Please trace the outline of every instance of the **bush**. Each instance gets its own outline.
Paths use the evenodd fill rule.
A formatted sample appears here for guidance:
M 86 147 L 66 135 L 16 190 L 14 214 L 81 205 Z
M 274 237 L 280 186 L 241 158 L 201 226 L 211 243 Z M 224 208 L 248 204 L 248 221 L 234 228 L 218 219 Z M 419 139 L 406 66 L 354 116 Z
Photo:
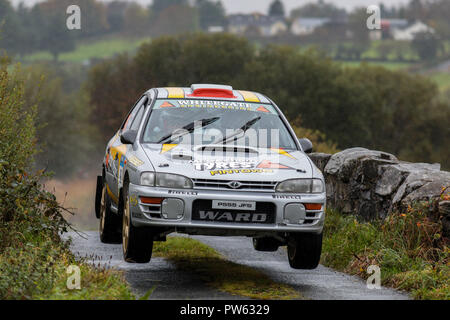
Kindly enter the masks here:
M 437 199 L 430 203 L 418 204 L 403 213 L 396 213 L 389 216 L 383 221 L 376 221 L 368 223 L 361 223 L 353 216 L 349 215 L 345 216 L 330 209 L 327 213 L 327 219 L 325 224 L 322 263 L 327 266 L 361 276 L 366 279 L 369 275 L 365 272 L 370 265 L 378 265 L 381 270 L 381 278 L 382 284 L 411 292 L 415 299 L 450 299 L 449 285 L 450 281 L 450 260 L 449 239 L 442 236 L 442 227 L 439 216 L 434 209 L 430 212 L 429 208 L 436 208 Z
M 60 206 L 53 194 L 45 190 L 42 184 L 47 175 L 42 171 L 31 173 L 35 152 L 35 124 L 36 108 L 26 106 L 24 102 L 24 82 L 17 75 L 18 69 L 12 76 L 4 64 L 0 68 L 0 229 L 0 299 L 71 298 L 132 298 L 123 278 L 117 272 L 104 270 L 98 271 L 88 265 L 76 261 L 68 249 L 68 242 L 61 240 L 60 233 L 67 231 L 69 226 L 61 214 L 65 209 Z M 68 265 L 76 263 L 82 267 L 85 275 L 91 282 L 84 282 L 84 289 L 79 292 L 69 291 L 65 286 L 66 273 L 65 269 Z M 96 287 L 106 289 L 97 291 Z

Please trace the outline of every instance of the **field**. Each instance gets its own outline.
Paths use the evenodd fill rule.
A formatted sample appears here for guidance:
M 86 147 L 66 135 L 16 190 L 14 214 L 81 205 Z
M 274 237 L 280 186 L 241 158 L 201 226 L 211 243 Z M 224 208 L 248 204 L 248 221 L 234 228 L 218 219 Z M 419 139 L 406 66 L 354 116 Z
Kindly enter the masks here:
M 97 59 L 108 58 L 120 53 L 129 52 L 133 52 L 143 43 L 151 40 L 148 37 L 135 39 L 131 38 L 115 37 L 117 38 L 104 39 L 80 43 L 74 51 L 61 54 L 58 61 L 65 62 L 81 63 L 90 59 Z M 24 57 L 24 62 L 50 61 L 54 59 L 51 54 L 43 51 L 44 52 L 38 52 Z

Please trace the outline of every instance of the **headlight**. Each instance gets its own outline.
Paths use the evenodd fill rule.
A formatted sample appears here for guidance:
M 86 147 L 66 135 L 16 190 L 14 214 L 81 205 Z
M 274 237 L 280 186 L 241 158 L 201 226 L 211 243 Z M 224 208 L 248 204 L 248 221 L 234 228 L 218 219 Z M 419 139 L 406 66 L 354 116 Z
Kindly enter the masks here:
M 192 181 L 188 178 L 180 175 L 163 173 L 157 173 L 156 176 L 156 186 L 170 188 L 182 188 L 189 189 L 193 188 L 193 186 Z
M 140 184 L 144 186 L 154 186 L 155 184 L 155 174 L 152 172 L 145 172 L 141 174 Z
M 322 180 L 318 179 L 290 179 L 292 180 L 287 180 L 279 183 L 276 188 L 276 192 L 289 193 L 320 193 L 324 192 L 324 186 Z

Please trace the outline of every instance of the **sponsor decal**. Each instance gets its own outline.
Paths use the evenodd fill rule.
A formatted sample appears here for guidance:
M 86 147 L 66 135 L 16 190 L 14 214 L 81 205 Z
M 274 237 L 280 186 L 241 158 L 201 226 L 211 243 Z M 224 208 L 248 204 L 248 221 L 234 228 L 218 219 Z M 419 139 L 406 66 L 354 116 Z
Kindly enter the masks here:
M 207 108 L 233 110 L 241 110 L 252 111 L 252 105 L 248 103 L 241 102 L 237 102 L 209 100 L 178 100 L 179 107 L 184 108 Z
M 212 221 L 233 222 L 248 222 L 263 223 L 267 221 L 267 214 L 263 213 L 243 213 L 227 212 L 204 210 L 200 210 L 198 218 L 200 220 Z
M 128 162 L 135 166 L 136 167 L 138 167 L 144 164 L 144 162 L 135 156 L 131 156 L 128 160 Z
M 172 190 L 168 190 L 168 194 L 181 195 L 191 195 L 195 196 L 198 195 L 198 192 L 194 191 L 186 191 Z
M 277 114 L 277 113 L 273 106 L 269 104 L 258 104 L 250 102 L 236 101 L 208 100 L 203 99 L 195 100 L 183 99 L 178 100 L 174 100 L 168 101 L 169 100 L 162 101 L 160 100 L 155 103 L 154 109 L 173 108 L 200 109 L 208 109 L 231 110 L 246 111 L 259 112 L 263 112 L 269 114 Z
M 272 195 L 273 199 L 283 199 L 296 200 L 300 200 L 301 198 L 301 196 L 299 195 Z
M 214 170 L 210 171 L 211 176 L 220 175 L 237 174 L 241 173 L 245 174 L 254 173 L 261 173 L 259 174 L 268 173 L 272 173 L 275 171 L 271 169 L 230 169 L 228 170 Z
M 294 168 L 278 163 L 274 163 L 269 160 L 264 160 L 259 163 L 257 161 L 249 159 L 226 159 L 222 160 L 200 161 L 196 160 L 193 162 L 194 168 L 198 171 L 202 171 L 209 170 L 210 172 L 217 171 L 221 171 L 245 169 L 290 169 L 294 170 Z M 244 171 L 240 173 L 248 173 L 250 172 Z
M 209 160 L 201 161 L 195 160 L 193 163 L 195 169 L 199 171 L 211 170 L 224 169 L 237 169 L 254 168 L 256 165 L 256 161 L 248 159 L 219 159 L 215 160 L 207 161 Z
M 130 205 L 135 206 L 137 206 L 138 205 L 138 201 L 136 196 L 135 195 L 131 195 L 129 199 L 130 203 Z

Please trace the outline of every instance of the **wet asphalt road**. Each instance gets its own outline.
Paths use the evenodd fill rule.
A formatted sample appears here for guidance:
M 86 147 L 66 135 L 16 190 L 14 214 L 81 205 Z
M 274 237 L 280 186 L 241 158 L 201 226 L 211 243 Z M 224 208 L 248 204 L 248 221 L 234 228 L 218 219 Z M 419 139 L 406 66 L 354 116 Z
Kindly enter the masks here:
M 307 299 L 340 300 L 354 299 L 383 300 L 409 299 L 407 294 L 386 288 L 368 290 L 365 282 L 357 277 L 347 275 L 325 267 L 321 265 L 315 270 L 295 270 L 290 268 L 287 259 L 285 248 L 281 248 L 276 252 L 258 252 L 253 249 L 251 238 L 241 237 L 212 237 L 194 236 L 194 238 L 214 248 L 231 261 L 258 269 L 267 274 L 277 282 L 285 283 L 296 289 Z M 97 232 L 84 232 L 86 240 L 72 232 L 67 235 L 72 238 L 72 250 L 78 257 L 86 257 L 94 263 L 117 268 L 125 271 L 126 280 L 130 283 L 133 291 L 138 297 L 144 295 L 149 289 L 156 288 L 149 298 L 153 299 L 198 299 L 202 300 L 215 299 L 246 299 L 215 290 L 204 283 L 194 271 L 188 272 L 179 270 L 171 263 L 161 258 L 153 258 L 149 264 L 130 264 L 123 261 L 121 245 L 110 245 L 100 243 Z

